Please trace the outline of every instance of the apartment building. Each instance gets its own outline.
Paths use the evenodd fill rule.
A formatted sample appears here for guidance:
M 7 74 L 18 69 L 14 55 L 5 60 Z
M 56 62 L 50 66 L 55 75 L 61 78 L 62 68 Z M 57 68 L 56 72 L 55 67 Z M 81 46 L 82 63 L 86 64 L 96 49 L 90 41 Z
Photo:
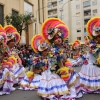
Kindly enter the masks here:
M 58 0 L 47 0 L 47 10 L 48 18 L 55 17 L 53 18 L 58 18 L 58 10 L 57 12 L 58 9 L 57 4 L 58 6 L 57 1 Z
M 54 16 L 54 12 L 53 12 L 56 8 L 56 17 L 61 19 L 61 20 L 65 22 L 65 23 L 68 27 L 70 31 L 70 35 L 68 39 L 69 42 L 71 43 L 75 40 L 77 39 L 81 41 L 82 43 L 84 40 L 84 36 L 86 36 L 87 35 L 86 30 L 86 25 L 89 19 L 95 16 L 100 16 L 100 8 L 99 3 L 100 5 L 100 0 L 48 0 L 48 6 L 49 4 L 48 11 L 48 18 L 50 17 L 54 17 L 53 14 Z M 56 4 L 55 8 L 52 3 L 55 2 Z
M 72 10 L 71 8 L 72 18 L 71 31 L 72 29 L 71 34 L 72 41 L 76 39 L 80 40 L 82 43 L 84 40 L 84 36 L 86 36 L 87 35 L 86 30 L 86 25 L 89 20 L 93 17 L 96 16 L 100 16 L 100 8 L 99 3 L 100 5 L 100 0 L 74 0 L 71 2 L 71 6 Z
M 47 19 L 47 15 L 46 17 L 47 13 L 46 8 L 45 9 L 43 8 L 47 5 L 46 0 L 0 0 L 0 25 L 1 23 L 4 27 L 5 26 L 4 23 L 4 17 L 7 15 L 17 13 L 21 14 L 25 14 L 25 12 L 32 12 L 34 14 L 34 18 L 36 18 L 36 22 L 32 24 L 31 23 L 28 27 L 28 33 L 26 33 L 23 31 L 21 38 L 21 43 L 31 44 L 29 43 L 31 43 L 31 39 L 33 36 L 34 35 L 40 33 L 41 33 L 41 27 L 44 20 Z

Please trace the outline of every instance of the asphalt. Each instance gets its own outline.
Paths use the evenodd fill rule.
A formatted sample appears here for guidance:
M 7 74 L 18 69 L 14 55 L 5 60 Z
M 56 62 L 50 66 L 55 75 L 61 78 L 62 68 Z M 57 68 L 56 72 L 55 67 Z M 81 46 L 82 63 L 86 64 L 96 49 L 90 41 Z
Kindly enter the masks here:
M 42 100 L 39 96 L 38 97 L 36 91 L 25 91 L 19 90 L 15 90 L 15 91 L 10 94 L 11 95 L 6 95 L 0 96 L 0 100 Z M 76 99 L 79 100 L 100 100 L 100 95 L 98 94 L 85 94 L 82 98 Z M 81 67 L 74 67 L 74 68 L 78 73 L 80 71 Z

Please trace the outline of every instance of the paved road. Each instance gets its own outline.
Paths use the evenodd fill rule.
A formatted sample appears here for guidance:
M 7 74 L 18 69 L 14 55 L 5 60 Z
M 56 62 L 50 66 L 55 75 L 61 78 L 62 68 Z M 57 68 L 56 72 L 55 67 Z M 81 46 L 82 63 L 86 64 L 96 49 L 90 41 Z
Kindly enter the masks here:
M 37 96 L 36 91 L 25 91 L 17 90 L 13 92 L 9 95 L 0 96 L 0 100 L 43 100 L 41 98 Z M 88 94 L 86 95 L 85 95 L 81 98 L 76 100 L 100 100 L 100 95 L 98 94 Z M 81 67 L 75 67 L 75 69 L 78 73 L 79 72 Z

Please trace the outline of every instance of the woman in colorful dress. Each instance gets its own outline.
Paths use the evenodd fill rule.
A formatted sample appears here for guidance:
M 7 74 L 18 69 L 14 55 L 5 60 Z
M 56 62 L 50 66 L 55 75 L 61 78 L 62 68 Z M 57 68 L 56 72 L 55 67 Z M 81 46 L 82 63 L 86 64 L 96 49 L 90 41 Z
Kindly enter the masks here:
M 50 71 L 51 65 L 51 60 L 48 55 L 49 51 L 47 50 L 49 50 L 49 46 L 48 45 L 45 41 L 42 35 L 35 35 L 37 36 L 33 37 L 32 42 L 32 46 L 34 51 L 38 53 L 38 66 L 33 66 L 36 67 L 37 67 L 37 70 L 38 68 L 41 74 L 41 77 L 37 92 L 38 92 L 38 95 L 44 97 L 45 99 L 47 98 L 51 99 L 49 98 L 54 98 L 56 95 L 57 97 L 62 95 L 64 94 L 68 94 L 69 92 L 68 88 L 67 88 L 66 84 L 58 75 L 53 73 Z M 36 77 L 34 81 L 33 83 L 35 83 Z M 34 67 L 34 71 L 36 71 L 35 69 Z
M 100 17 L 93 17 L 95 18 L 91 18 L 87 24 L 87 32 L 91 40 L 89 47 L 89 52 L 87 54 L 83 55 L 84 61 L 85 62 L 81 69 L 80 73 L 79 71 L 80 79 L 80 86 L 76 88 L 81 88 L 81 92 L 82 90 L 86 93 L 99 93 L 100 87 L 100 69 L 96 61 L 97 59 L 98 61 L 98 56 L 100 51 L 99 47 L 100 43 Z
M 3 27 L 0 25 L 0 89 L 2 86 L 2 92 L 1 90 L 0 95 L 6 94 L 10 94 L 12 90 L 13 91 L 14 90 L 13 87 L 13 80 L 11 76 L 10 77 L 10 72 L 9 68 L 5 67 L 9 65 L 6 64 L 5 66 L 3 63 L 4 60 L 8 58 L 8 51 L 6 46 L 7 38 L 6 33 Z
M 55 63 L 54 61 L 56 60 L 56 64 L 55 69 L 54 68 L 53 69 L 55 72 L 61 68 L 61 70 L 64 66 L 63 62 L 67 60 L 67 56 L 68 48 L 65 43 L 64 41 L 65 41 L 69 34 L 69 31 L 65 24 L 60 20 L 56 18 L 51 18 L 47 20 L 46 20 L 43 25 L 42 28 L 42 33 L 46 41 L 50 44 L 51 44 L 52 48 L 51 47 L 52 56 L 53 54 L 51 65 L 52 66 L 51 69 L 51 71 L 53 66 L 54 67 Z M 72 69 L 74 68 L 69 68 L 69 69 L 71 73 L 70 78 L 67 83 L 66 86 L 68 86 L 70 91 L 70 95 L 64 95 L 60 98 L 72 98 L 72 99 L 76 97 L 77 97 L 77 93 L 75 89 L 75 85 L 77 81 L 79 78 L 78 74 Z
M 22 66 L 21 61 L 18 55 L 18 51 L 15 47 L 15 46 L 20 40 L 20 36 L 16 29 L 16 28 L 11 25 L 8 25 L 3 28 L 5 29 L 7 36 L 7 44 L 8 52 L 9 58 L 11 56 L 15 56 L 13 57 L 17 58 L 17 63 L 14 64 L 12 69 L 13 71 L 13 73 L 15 77 L 14 84 L 17 83 L 23 79 L 25 75 L 25 69 L 23 65 Z
M 75 40 L 73 44 L 72 45 L 73 54 L 73 58 L 72 63 L 73 67 L 82 66 L 83 62 L 81 56 L 81 52 L 80 47 L 81 45 L 79 40 Z

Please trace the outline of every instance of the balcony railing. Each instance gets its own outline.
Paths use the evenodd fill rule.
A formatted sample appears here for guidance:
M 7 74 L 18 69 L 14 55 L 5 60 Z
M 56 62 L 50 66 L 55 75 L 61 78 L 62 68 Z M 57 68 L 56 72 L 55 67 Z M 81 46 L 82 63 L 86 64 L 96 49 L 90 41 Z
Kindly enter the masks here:
M 91 13 L 84 13 L 84 16 L 91 16 Z

